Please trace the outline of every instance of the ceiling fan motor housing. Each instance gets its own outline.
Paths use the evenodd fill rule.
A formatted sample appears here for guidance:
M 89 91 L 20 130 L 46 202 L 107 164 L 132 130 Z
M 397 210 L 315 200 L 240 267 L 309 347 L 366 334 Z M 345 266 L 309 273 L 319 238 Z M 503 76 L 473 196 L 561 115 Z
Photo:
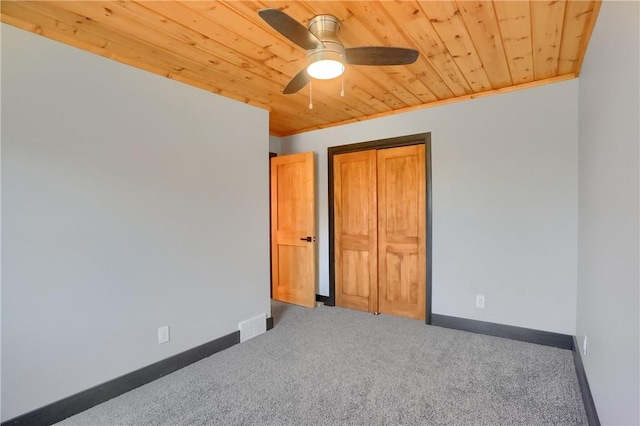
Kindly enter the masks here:
M 342 43 L 337 36 L 340 29 L 340 21 L 335 17 L 331 15 L 318 15 L 309 21 L 309 31 L 314 34 L 317 38 L 323 42 L 324 46 L 320 48 L 307 51 L 307 63 L 309 65 L 322 60 L 330 60 L 337 61 L 344 65 L 344 48 Z

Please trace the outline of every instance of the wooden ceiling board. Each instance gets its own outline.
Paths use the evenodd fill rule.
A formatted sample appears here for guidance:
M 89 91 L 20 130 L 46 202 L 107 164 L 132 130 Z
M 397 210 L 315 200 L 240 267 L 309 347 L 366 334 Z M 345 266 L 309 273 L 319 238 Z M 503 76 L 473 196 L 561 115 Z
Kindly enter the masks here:
M 415 74 L 419 77 L 422 73 L 427 78 L 426 72 L 429 71 L 429 78 L 422 80 L 438 100 L 446 99 L 472 93 L 472 91 L 463 75 L 455 63 L 453 58 L 440 39 L 430 22 L 425 20 L 420 5 L 415 1 L 397 0 L 393 2 L 381 2 L 382 5 L 396 22 L 403 22 L 402 28 L 413 42 L 420 53 L 419 62 L 415 65 L 424 66 L 425 71 Z
M 533 64 L 533 49 L 531 37 L 531 22 L 530 3 L 527 1 L 515 1 L 511 2 L 494 2 L 494 8 L 500 30 L 502 41 L 509 67 L 513 84 L 515 85 L 527 83 L 534 81 Z
M 229 84 L 238 80 L 265 79 L 260 84 L 270 84 L 275 79 L 284 84 L 286 80 L 276 73 L 263 72 L 263 68 L 256 66 L 250 70 L 244 65 L 248 61 L 209 39 L 172 21 L 165 20 L 160 24 L 155 23 L 161 18 L 152 15 L 148 9 L 144 9 L 137 3 L 112 4 L 105 2 L 95 2 L 102 7 L 102 11 L 92 3 L 68 1 L 58 3 L 60 8 L 90 19 L 89 25 L 113 29 L 130 40 L 129 47 L 143 50 L 150 54 L 170 61 L 176 71 L 187 69 L 193 72 L 202 73 L 211 72 L 210 78 Z M 268 96 L 278 95 L 277 86 L 274 91 L 267 92 Z M 163 46 L 162 54 L 158 55 L 157 46 Z M 216 67 L 208 67 L 211 63 Z
M 277 80 L 285 84 L 288 80 L 286 74 L 293 72 L 295 66 L 290 60 L 286 60 L 277 54 L 269 52 L 259 45 L 253 44 L 251 40 L 245 39 L 234 33 L 224 26 L 206 16 L 201 14 L 182 3 L 170 1 L 163 2 L 146 2 L 141 5 L 158 14 L 158 17 L 171 17 L 175 24 L 190 32 L 187 36 L 194 39 L 215 40 L 216 44 L 204 43 L 199 46 L 204 52 L 209 52 L 214 56 L 220 56 L 236 66 L 241 67 L 253 73 L 273 80 Z M 261 32 L 258 36 L 262 39 L 274 38 L 272 34 L 259 28 Z M 227 13 L 220 21 L 226 22 L 236 13 Z M 287 50 L 281 49 L 281 54 L 291 50 L 289 46 Z
M 534 75 L 536 80 L 548 78 L 557 75 L 560 47 L 562 40 L 562 31 L 563 27 L 566 2 L 554 1 L 532 1 L 531 6 L 532 33 L 534 60 Z
M 411 0 L 351 1 L 123 1 L 1 1 L 2 22 L 120 62 L 236 100 L 270 110 L 270 134 L 282 136 L 343 124 L 575 78 L 579 72 L 600 7 L 600 0 L 553 1 L 455 0 L 423 1 Z M 307 63 L 305 51 L 279 33 L 260 18 L 257 11 L 269 7 L 279 8 L 305 26 L 317 14 L 332 14 L 341 20 L 340 38 L 345 47 L 374 46 L 396 46 L 416 49 L 420 55 L 414 64 L 399 66 L 367 66 L 347 65 L 342 78 L 327 81 L 315 80 L 296 94 L 282 95 L 283 88 Z
M 601 3 L 592 1 L 571 1 L 567 3 L 564 23 L 562 43 L 559 58 L 558 74 L 574 73 L 578 74 L 581 66 L 581 61 L 584 56 L 580 53 L 585 51 L 591 32 L 585 32 L 584 29 L 593 29 L 596 17 Z
M 453 57 L 455 62 L 466 78 L 467 82 L 475 93 L 492 89 L 489 80 L 471 37 L 460 15 L 461 14 L 456 4 L 452 1 L 444 1 L 426 2 L 422 2 L 424 12 L 431 22 L 439 36 Z
M 457 4 L 459 11 L 471 37 L 480 60 L 489 80 L 491 87 L 495 89 L 513 85 L 496 16 L 492 3 L 485 1 L 458 1 Z

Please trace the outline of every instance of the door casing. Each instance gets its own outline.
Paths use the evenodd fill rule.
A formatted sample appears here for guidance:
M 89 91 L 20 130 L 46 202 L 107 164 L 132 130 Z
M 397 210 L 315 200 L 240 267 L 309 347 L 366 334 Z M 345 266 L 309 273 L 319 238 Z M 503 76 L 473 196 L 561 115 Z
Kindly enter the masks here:
M 426 208 L 426 300 L 426 324 L 431 324 L 432 308 L 432 196 L 431 151 L 431 132 L 424 133 L 339 146 L 329 147 L 327 151 L 328 155 L 327 161 L 328 165 L 328 188 L 329 230 L 329 298 L 322 298 L 326 305 L 335 306 L 335 219 L 333 202 L 334 198 L 334 172 L 333 168 L 334 160 L 334 155 L 352 152 L 405 146 L 421 144 L 425 144 L 425 164 L 426 192 L 425 196 Z

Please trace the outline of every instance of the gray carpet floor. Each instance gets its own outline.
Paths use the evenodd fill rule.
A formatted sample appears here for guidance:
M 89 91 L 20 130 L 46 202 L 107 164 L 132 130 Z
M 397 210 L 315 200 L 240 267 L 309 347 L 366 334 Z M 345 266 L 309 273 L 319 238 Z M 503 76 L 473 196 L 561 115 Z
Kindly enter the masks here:
M 587 423 L 571 352 L 566 350 L 425 325 L 418 321 L 324 306 L 311 310 L 274 301 L 271 310 L 276 326 L 270 331 L 72 417 L 59 424 L 68 425 L 541 425 L 545 424 L 574 425 Z

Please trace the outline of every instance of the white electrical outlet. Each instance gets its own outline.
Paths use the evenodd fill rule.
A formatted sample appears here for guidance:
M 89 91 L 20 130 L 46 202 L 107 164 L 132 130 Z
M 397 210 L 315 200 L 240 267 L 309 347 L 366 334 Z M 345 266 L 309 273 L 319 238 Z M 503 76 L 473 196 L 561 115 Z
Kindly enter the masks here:
M 583 355 L 587 355 L 587 336 L 585 333 L 583 341 Z
M 169 331 L 169 327 L 168 326 L 158 327 L 158 343 L 160 344 L 168 342 L 170 339 Z
M 485 299 L 484 295 L 477 295 L 476 298 L 476 307 L 479 308 L 485 308 Z

